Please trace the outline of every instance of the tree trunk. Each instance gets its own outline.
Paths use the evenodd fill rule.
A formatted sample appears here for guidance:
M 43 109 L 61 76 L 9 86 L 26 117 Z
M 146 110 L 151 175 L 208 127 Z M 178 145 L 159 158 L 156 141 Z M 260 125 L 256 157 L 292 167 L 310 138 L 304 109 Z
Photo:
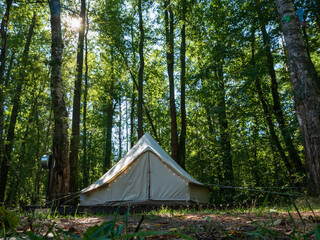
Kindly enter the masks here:
M 88 14 L 87 16 L 87 20 L 85 38 L 85 73 L 84 92 L 83 121 L 83 155 L 82 168 L 83 180 L 83 184 L 82 188 L 88 186 L 89 182 L 89 164 L 87 164 L 88 159 L 87 158 L 87 128 L 86 124 L 87 114 L 87 105 L 88 85 L 88 31 L 89 27 L 88 18 Z
M 107 119 L 106 138 L 106 153 L 105 160 L 103 165 L 103 169 L 105 173 L 111 167 L 111 163 L 112 143 L 112 131 L 113 123 L 114 107 L 113 103 L 114 95 L 114 80 L 115 82 L 114 75 L 114 68 L 113 63 L 114 65 L 113 54 L 113 49 L 111 46 L 111 82 L 109 90 L 109 95 L 107 105 Z
M 27 138 L 29 134 L 30 126 L 35 119 L 33 118 L 37 118 L 36 113 L 37 115 L 37 100 L 38 96 L 37 95 L 33 101 L 32 100 L 33 105 L 32 105 L 30 113 L 28 117 L 28 121 L 26 129 L 24 131 L 21 143 L 21 148 L 19 149 L 17 165 L 16 169 L 21 169 L 25 160 Z M 18 175 L 17 177 L 13 179 L 11 183 L 9 188 L 9 192 L 7 193 L 7 197 L 5 201 L 6 205 L 10 206 L 10 205 L 14 204 L 17 196 L 17 190 L 21 184 L 21 180 L 22 180 Z
M 76 67 L 77 77 L 75 82 L 73 102 L 72 123 L 72 130 L 70 146 L 70 154 L 69 158 L 70 166 L 70 192 L 78 192 L 79 178 L 79 166 L 78 168 L 79 162 L 79 153 L 80 131 L 80 110 L 82 78 L 83 76 L 83 64 L 84 46 L 85 24 L 85 20 L 86 2 L 85 0 L 81 0 L 81 12 L 80 10 L 81 27 L 79 28 L 79 32 L 77 52 L 77 63 Z
M 151 126 L 154 136 L 155 140 L 159 142 L 158 135 L 154 125 L 150 114 L 146 102 L 145 104 L 144 98 L 142 103 L 144 107 L 147 118 Z M 118 45 L 116 43 L 116 46 L 125 62 L 125 64 L 129 72 L 134 84 L 134 87 L 139 88 L 134 74 L 133 73 L 131 68 L 130 67 L 126 58 Z M 135 113 L 133 112 L 132 112 L 133 114 Z M 134 141 L 133 138 L 132 141 Z M 134 136 L 133 134 L 132 136 Z
M 10 161 L 11 161 L 11 154 L 13 147 L 13 143 L 15 135 L 15 130 L 17 118 L 19 113 L 20 103 L 20 98 L 22 91 L 23 84 L 25 81 L 25 65 L 28 60 L 28 55 L 32 37 L 33 33 L 34 26 L 36 21 L 36 17 L 34 14 L 28 33 L 24 50 L 22 54 L 22 60 L 20 64 L 19 75 L 16 88 L 15 93 L 12 104 L 13 105 L 8 129 L 6 142 L 3 147 L 3 158 L 1 166 L 1 172 L 0 195 L 0 202 L 2 202 L 4 197 L 8 174 Z
M 169 79 L 170 99 L 170 104 L 171 126 L 171 157 L 178 163 L 178 145 L 179 147 L 178 140 L 177 126 L 176 113 L 175 100 L 174 87 L 174 28 L 173 13 L 171 5 L 170 0 L 164 0 L 165 16 L 165 23 L 166 45 L 167 68 L 168 72 Z
M 220 141 L 222 153 L 223 164 L 224 180 L 224 184 L 227 185 L 232 186 L 234 182 L 234 178 L 232 158 L 232 151 L 231 147 L 229 130 L 226 110 L 225 91 L 224 79 L 223 74 L 223 68 L 221 64 L 220 66 L 216 66 L 218 67 L 217 76 L 219 88 L 218 97 L 218 116 L 220 136 Z
M 297 115 L 299 122 L 302 135 L 306 161 L 308 188 L 309 193 L 313 195 L 320 195 L 320 149 L 320 114 L 319 116 L 320 108 L 319 78 L 313 64 L 308 56 L 304 43 L 299 20 L 295 13 L 293 5 L 290 0 L 275 0 L 277 7 L 278 14 L 280 18 L 287 48 L 291 76 Z M 285 16 L 289 16 L 291 20 L 287 21 L 282 20 Z
M 114 86 L 113 80 L 112 80 L 109 93 L 111 98 L 109 99 L 107 111 L 107 121 L 106 140 L 106 155 L 104 165 L 104 172 L 106 172 L 111 166 L 111 162 L 112 144 L 112 135 L 113 117 L 114 112 L 113 101 L 113 92 Z
M 56 204 L 63 202 L 62 197 L 69 192 L 70 170 L 68 155 L 69 140 L 68 133 L 68 115 L 64 99 L 62 73 L 62 59 L 63 47 L 61 29 L 61 20 L 60 15 L 61 9 L 60 0 L 50 0 L 49 3 L 51 15 L 52 50 L 52 58 L 51 63 L 52 67 L 51 72 L 51 93 L 54 116 L 54 132 L 52 149 L 54 161 L 53 179 L 51 188 L 49 194 L 49 200 L 56 199 Z
M 291 176 L 293 172 L 293 170 L 282 147 L 280 143 L 279 139 L 276 133 L 272 119 L 271 113 L 270 113 L 268 105 L 263 93 L 260 80 L 258 76 L 254 76 L 254 83 L 262 106 L 269 130 L 271 140 L 271 144 L 276 146 L 281 158 L 283 161 L 288 172 L 289 176 Z M 251 60 L 251 64 L 254 70 L 256 68 L 255 59 L 255 32 L 253 29 L 252 33 L 251 46 L 252 56 Z
M 132 86 L 131 108 L 130 119 L 130 146 L 131 148 L 134 146 L 135 140 L 135 126 L 134 122 L 135 112 L 135 104 L 136 96 L 135 91 L 136 85 L 134 76 L 129 66 L 128 61 L 125 60 L 124 54 L 122 54 L 123 57 L 126 63 L 128 69 L 131 75 L 133 83 Z M 133 65 L 134 67 L 136 64 L 136 50 L 134 44 L 134 32 L 132 24 L 131 26 L 131 35 L 132 47 Z
M 139 0 L 138 6 L 139 8 L 139 23 L 140 37 L 139 50 L 140 62 L 140 66 L 138 76 L 139 76 L 138 93 L 138 139 L 140 139 L 143 135 L 143 111 L 142 107 L 143 103 L 143 82 L 144 62 L 144 55 L 143 51 L 144 45 L 144 31 L 143 22 L 141 0 Z
M 185 32 L 186 26 L 185 22 L 186 20 L 186 0 L 182 0 L 182 14 L 181 43 L 180 53 L 181 71 L 180 77 L 181 91 L 181 130 L 179 146 L 179 163 L 181 167 L 185 169 L 185 156 L 186 148 L 185 150 L 186 134 L 186 116 L 185 95 L 185 88 L 186 82 L 185 84 L 186 66 L 186 30 Z
M 119 159 L 121 159 L 122 153 L 122 106 L 121 97 L 119 94 L 119 121 L 118 126 L 119 130 L 118 134 L 119 132 Z
M 135 106 L 135 98 L 136 100 L 135 91 L 135 84 L 133 84 L 132 89 L 133 87 L 132 92 L 131 105 L 130 122 L 130 144 L 131 148 L 134 146 L 135 140 L 134 141 L 135 137 L 135 130 L 134 132 L 135 128 L 134 120 L 135 110 L 134 112 Z
M 7 168 L 7 164 L 5 161 L 4 154 L 3 152 L 4 148 L 3 143 L 4 143 L 3 139 L 4 115 L 4 91 L 3 87 L 4 81 L 4 76 L 6 61 L 7 36 L 8 21 L 9 19 L 10 9 L 12 4 L 12 0 L 7 0 L 6 3 L 6 10 L 1 22 L 1 30 L 0 28 L 1 42 L 0 63 L 0 164 L 2 165 L 0 179 L 1 179 L 0 184 L 0 205 L 3 203 L 4 199 L 5 184 L 3 178 L 5 174 L 2 177 L 2 171 L 3 165 L 6 169 Z
M 6 89 L 9 83 L 12 69 L 14 65 L 15 56 L 16 52 L 15 49 L 13 49 L 11 55 L 9 63 L 7 72 L 6 73 L 6 77 L 3 85 L 3 89 Z
M 258 14 L 261 27 L 263 41 L 267 59 L 267 65 L 270 76 L 271 84 L 271 89 L 273 101 L 273 112 L 277 120 L 283 138 L 286 145 L 286 148 L 288 152 L 293 165 L 295 167 L 295 171 L 304 174 L 305 170 L 298 153 L 294 145 L 285 120 L 282 108 L 278 91 L 278 86 L 275 69 L 274 68 L 274 62 L 271 50 L 270 39 L 267 33 L 262 13 L 258 4 Z

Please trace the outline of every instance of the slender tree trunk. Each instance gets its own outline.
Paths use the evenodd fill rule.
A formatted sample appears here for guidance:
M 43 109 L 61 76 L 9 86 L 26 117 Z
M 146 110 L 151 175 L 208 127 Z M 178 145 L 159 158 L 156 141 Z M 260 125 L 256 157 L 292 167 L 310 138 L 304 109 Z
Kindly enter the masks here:
M 80 13 L 81 25 L 79 32 L 77 52 L 77 62 L 76 69 L 77 75 L 75 83 L 74 92 L 73 102 L 72 123 L 72 130 L 70 146 L 70 154 L 69 158 L 70 166 L 70 192 L 77 192 L 79 187 L 78 188 L 79 182 L 79 166 L 78 168 L 79 156 L 80 130 L 80 122 L 81 108 L 80 104 L 81 100 L 81 91 L 83 72 L 83 64 L 84 46 L 85 24 L 85 20 L 86 2 L 85 0 L 81 0 L 81 9 Z
M 130 143 L 131 149 L 134 145 L 135 141 L 134 142 L 135 137 L 135 133 L 134 129 L 135 129 L 134 119 L 134 115 L 135 111 L 134 112 L 135 106 L 135 98 L 136 100 L 135 91 L 135 84 L 133 84 L 132 89 L 133 87 L 132 92 L 131 106 L 130 121 Z
M 106 154 L 103 169 L 105 173 L 111 167 L 111 163 L 112 143 L 112 131 L 113 123 L 114 107 L 113 103 L 114 95 L 114 80 L 115 82 L 114 70 L 113 49 L 111 49 L 111 82 L 108 95 L 109 94 L 107 106 L 107 120 L 106 139 Z
M 139 50 L 140 62 L 140 66 L 138 76 L 139 76 L 138 93 L 138 139 L 140 139 L 143 135 L 143 107 L 142 109 L 143 101 L 143 82 L 144 62 L 144 55 L 143 51 L 144 45 L 144 29 L 143 24 L 142 7 L 141 0 L 139 0 L 138 4 L 139 10 L 139 23 L 140 37 Z
M 126 124 L 125 122 L 126 128 L 126 152 L 130 151 L 129 150 L 129 131 L 128 116 L 128 98 L 126 95 L 125 102 L 125 110 L 126 108 L 125 115 L 126 116 L 125 120 Z
M 121 159 L 122 153 L 122 107 L 121 96 L 119 96 L 119 126 L 118 124 L 119 132 L 119 159 Z
M 17 169 L 21 169 L 22 165 L 25 160 L 27 138 L 29 134 L 30 127 L 29 127 L 34 120 L 34 119 L 36 112 L 34 109 L 36 108 L 36 98 L 32 107 L 31 114 L 30 112 L 28 123 L 23 135 L 21 146 L 21 148 L 19 151 L 19 155 L 17 165 Z M 15 177 L 17 178 L 14 178 L 10 185 L 6 200 L 5 201 L 6 205 L 12 205 L 13 202 L 14 204 L 17 194 L 17 188 L 18 190 L 20 183 L 21 185 L 21 178 L 19 177 Z
M 34 185 L 34 190 L 35 194 L 34 198 L 34 202 L 32 202 L 32 205 L 37 204 L 39 201 L 40 191 L 40 187 L 41 169 L 42 169 L 41 164 L 41 155 L 40 148 L 41 144 L 40 139 L 40 130 L 41 129 L 37 128 L 37 142 L 36 157 L 35 161 L 36 169 Z M 39 126 L 39 115 L 40 115 L 38 111 L 38 103 L 37 98 L 35 104 L 36 104 L 35 108 L 35 112 L 34 116 L 35 118 L 36 126 Z
M 136 85 L 134 76 L 129 66 L 128 61 L 125 60 L 127 66 L 131 75 L 133 83 L 132 84 L 132 91 L 131 104 L 130 123 L 130 146 L 131 148 L 134 146 L 135 140 L 135 126 L 134 122 L 135 108 L 135 104 L 136 96 L 135 91 Z M 133 65 L 134 67 L 136 64 L 136 50 L 134 44 L 134 32 L 132 24 L 131 26 L 131 35 L 132 47 Z M 123 58 L 125 59 L 124 54 L 122 54 Z
M 320 17 L 317 15 L 315 16 L 316 20 L 319 30 L 320 32 Z
M 177 126 L 176 113 L 175 100 L 174 87 L 174 28 L 173 13 L 171 5 L 170 0 L 164 0 L 165 16 L 165 25 L 166 43 L 166 47 L 167 67 L 169 79 L 170 99 L 170 104 L 171 126 L 171 157 L 178 163 L 178 145 L 179 147 L 178 140 Z
M 274 62 L 271 50 L 270 41 L 269 37 L 267 33 L 266 28 L 262 14 L 258 5 L 258 13 L 263 39 L 265 51 L 266 53 L 268 70 L 270 75 L 271 85 L 271 89 L 273 100 L 273 112 L 277 120 L 283 138 L 286 145 L 286 148 L 289 154 L 291 160 L 296 172 L 304 173 L 305 169 L 300 158 L 298 153 L 294 145 L 285 120 L 282 108 L 278 91 L 278 84 L 274 67 Z
M 22 88 L 25 81 L 25 71 L 24 67 L 28 59 L 28 55 L 32 37 L 33 33 L 34 26 L 36 21 L 36 17 L 34 14 L 28 33 L 24 50 L 22 56 L 22 62 L 20 63 L 19 76 L 12 104 L 13 105 L 10 120 L 9 126 L 7 134 L 7 139 L 6 144 L 4 144 L 3 158 L 1 168 L 1 172 L 0 195 L 0 202 L 2 202 L 4 197 L 8 174 L 9 169 L 9 165 L 11 161 L 11 154 L 13 146 L 13 143 L 15 135 L 15 130 L 17 118 L 19 113 L 20 103 L 20 97 L 22 92 Z
M 275 0 L 283 31 L 287 48 L 291 76 L 294 93 L 294 98 L 296 107 L 296 111 L 299 122 L 302 135 L 306 161 L 308 187 L 309 193 L 313 195 L 320 195 L 320 190 L 320 123 L 320 100 L 319 85 L 320 81 L 314 66 L 309 57 L 303 41 L 303 36 L 301 32 L 299 19 L 296 15 L 292 2 L 289 0 Z M 290 16 L 290 21 L 285 21 L 281 20 L 286 16 Z
M 4 168 L 2 167 L 7 168 L 7 163 L 4 157 L 3 133 L 4 127 L 4 88 L 3 90 L 4 85 L 5 69 L 6 61 L 7 39 L 7 31 L 9 18 L 10 10 L 12 4 L 12 0 L 6 0 L 6 10 L 3 18 L 2 18 L 0 31 L 1 39 L 0 65 L 0 164 L 2 165 L 1 169 L 0 178 L 0 205 L 4 202 L 5 183 L 4 181 L 6 169 L 2 170 Z
M 225 93 L 225 89 L 223 73 L 223 68 L 220 64 L 218 67 L 217 75 L 219 88 L 218 97 L 218 116 L 220 135 L 220 140 L 222 153 L 223 163 L 224 180 L 224 184 L 233 186 L 234 180 L 232 153 L 230 138 L 228 123 L 226 109 Z
M 182 0 L 182 14 L 181 43 L 180 53 L 181 71 L 180 77 L 181 91 L 181 130 L 179 146 L 179 165 L 185 169 L 185 155 L 186 151 L 185 147 L 186 137 L 186 116 L 185 95 L 185 89 L 186 81 L 185 83 L 186 67 L 186 23 L 185 25 L 186 17 L 186 0 Z
M 52 58 L 51 63 L 52 67 L 51 72 L 51 93 L 54 116 L 54 125 L 53 148 L 54 168 L 52 185 L 49 194 L 49 200 L 56 199 L 61 199 L 61 197 L 69 192 L 70 172 L 70 168 L 68 156 L 69 145 L 68 126 L 68 115 L 64 100 L 62 72 L 62 59 L 63 47 L 61 29 L 61 20 L 60 15 L 61 9 L 60 0 L 50 0 L 49 3 L 51 15 L 52 50 Z M 63 200 L 57 200 L 57 204 L 63 202 Z
M 280 156 L 284 163 L 289 174 L 289 176 L 291 176 L 293 172 L 293 170 L 282 147 L 279 140 L 278 136 L 276 134 L 271 114 L 262 90 L 261 83 L 258 76 L 255 76 L 253 80 L 259 97 L 259 99 L 263 108 L 264 114 L 265 115 L 270 134 L 271 141 L 272 145 L 275 145 L 280 155 Z M 255 30 L 252 31 L 251 48 L 252 55 L 251 60 L 251 64 L 254 70 L 256 68 L 255 57 Z
M 112 144 L 112 134 L 113 116 L 114 112 L 113 103 L 113 90 L 114 88 L 113 83 L 114 85 L 113 80 L 112 80 L 110 88 L 110 93 L 109 91 L 110 97 L 112 94 L 112 98 L 109 101 L 111 102 L 108 102 L 107 115 L 107 122 L 106 141 L 106 154 L 104 168 L 104 172 L 106 172 L 111 166 L 111 162 Z
M 89 182 L 89 164 L 86 162 L 88 161 L 87 156 L 87 127 L 86 123 L 87 115 L 87 105 L 88 85 L 88 31 L 89 27 L 88 18 L 88 13 L 87 16 L 87 20 L 85 38 L 85 72 L 84 93 L 84 97 L 83 118 L 83 158 L 82 165 L 83 183 L 83 187 L 84 187 L 88 186 Z
M 142 103 L 144 107 L 147 118 L 151 126 L 154 136 L 155 140 L 159 142 L 159 140 L 157 132 L 154 124 L 153 123 L 149 110 L 146 103 L 145 104 L 144 98 Z M 125 64 L 129 72 L 135 86 L 138 90 L 138 84 L 136 80 L 135 76 L 132 71 L 124 54 L 121 50 L 117 44 L 116 46 L 125 62 Z
M 88 133 L 88 160 L 89 170 L 91 170 L 91 172 L 89 172 L 89 182 L 91 182 L 95 181 L 94 177 L 95 175 L 95 171 L 93 159 L 94 159 L 93 146 L 92 148 L 93 134 L 89 132 Z
M 313 13 L 312 14 L 314 17 L 317 24 L 318 30 L 319 33 L 320 29 L 320 16 L 319 18 L 320 14 L 320 3 L 317 1 L 310 0 L 311 3 L 310 6 L 309 10 Z
M 9 83 L 12 70 L 12 69 L 14 65 L 15 56 L 16 52 L 15 49 L 13 49 L 11 55 L 9 63 L 8 69 L 6 73 L 6 77 L 3 85 L 3 88 L 6 89 Z

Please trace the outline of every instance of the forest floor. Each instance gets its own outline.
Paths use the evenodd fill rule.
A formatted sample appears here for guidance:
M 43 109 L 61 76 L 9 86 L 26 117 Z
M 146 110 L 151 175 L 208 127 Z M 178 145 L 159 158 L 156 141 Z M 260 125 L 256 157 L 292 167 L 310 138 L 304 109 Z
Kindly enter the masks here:
M 221 212 L 217 211 L 206 211 L 190 213 L 162 211 L 152 213 L 140 214 L 95 216 L 61 217 L 46 218 L 25 216 L 20 218 L 20 225 L 15 230 L 21 234 L 31 231 L 38 236 L 55 237 L 55 233 L 70 236 L 67 238 L 78 238 L 83 237 L 88 228 L 95 226 L 99 226 L 106 222 L 113 223 L 114 233 L 118 228 L 121 232 L 121 236 L 138 231 L 146 236 L 146 239 L 314 239 L 319 237 L 320 211 L 315 210 L 311 211 L 279 211 L 275 210 L 263 211 L 244 211 L 242 212 L 229 210 Z

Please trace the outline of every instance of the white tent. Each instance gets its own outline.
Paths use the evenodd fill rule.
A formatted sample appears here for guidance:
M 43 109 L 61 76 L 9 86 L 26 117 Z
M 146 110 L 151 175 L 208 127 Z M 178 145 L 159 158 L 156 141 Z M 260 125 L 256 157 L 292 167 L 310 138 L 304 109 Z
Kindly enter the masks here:
M 114 205 L 120 203 L 130 202 L 137 203 L 153 203 L 162 202 L 185 203 L 189 202 L 208 203 L 209 199 L 209 189 L 194 179 L 171 158 L 152 137 L 149 133 L 146 133 L 126 155 L 106 173 L 100 179 L 81 191 L 80 197 L 81 201 L 80 205 L 84 206 L 95 205 Z

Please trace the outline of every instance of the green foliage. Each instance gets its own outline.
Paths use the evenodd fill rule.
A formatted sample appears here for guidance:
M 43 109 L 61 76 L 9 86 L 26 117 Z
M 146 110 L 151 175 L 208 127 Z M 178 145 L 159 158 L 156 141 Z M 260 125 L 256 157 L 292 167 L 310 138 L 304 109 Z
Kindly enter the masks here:
M 19 218 L 14 212 L 4 208 L 5 207 L 0 207 L 0 237 L 5 236 L 7 235 L 8 230 L 13 230 L 19 223 Z
M 88 228 L 88 229 L 84 234 L 83 240 L 96 239 L 115 239 L 119 237 L 124 227 L 124 225 L 115 226 L 115 225 L 114 221 L 110 221 L 102 224 L 100 226 L 96 225 L 92 227 Z

